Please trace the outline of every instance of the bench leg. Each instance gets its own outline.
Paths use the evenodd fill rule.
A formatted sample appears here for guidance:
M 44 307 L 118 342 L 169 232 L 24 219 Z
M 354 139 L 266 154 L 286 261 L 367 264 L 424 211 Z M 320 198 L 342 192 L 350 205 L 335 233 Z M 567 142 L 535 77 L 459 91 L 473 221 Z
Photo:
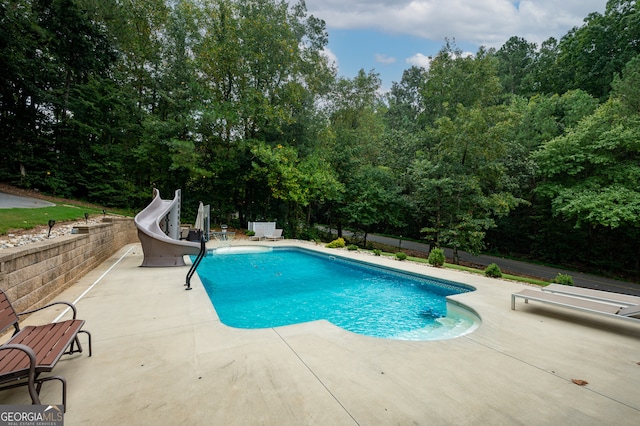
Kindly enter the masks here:
M 63 411 L 66 412 L 66 380 L 61 376 L 48 376 L 50 377 L 40 378 L 36 380 L 37 384 L 36 389 L 35 389 L 38 396 L 40 392 L 42 385 L 45 381 L 53 380 L 57 380 L 61 382 L 62 386 L 62 399 Z M 37 405 L 41 405 L 40 404 L 39 400 Z M 34 405 L 36 404 L 34 401 Z
M 12 384 L 0 387 L 0 390 L 5 390 L 12 389 L 20 387 L 25 386 L 27 387 L 32 401 L 32 405 L 42 405 L 39 398 L 38 381 L 36 380 L 32 381 L 30 378 L 25 381 L 22 381 L 16 384 Z
M 69 346 L 69 350 L 68 350 L 63 354 L 68 355 L 76 353 L 81 353 L 83 350 L 78 337 L 77 334 Z M 88 338 L 89 350 L 89 356 L 93 355 L 92 354 L 92 349 L 91 334 L 85 330 L 81 330 L 77 333 L 83 333 L 87 334 Z
M 84 333 L 86 334 L 88 339 L 89 353 L 89 357 L 93 356 L 92 355 L 92 342 L 91 335 L 88 331 L 84 330 L 80 330 L 79 333 Z M 78 344 L 79 346 L 79 341 Z M 77 341 L 77 338 L 76 339 Z
M 511 299 L 511 310 L 515 310 L 515 304 L 516 294 L 512 294 Z M 528 305 L 528 298 L 524 298 L 524 303 L 527 303 Z

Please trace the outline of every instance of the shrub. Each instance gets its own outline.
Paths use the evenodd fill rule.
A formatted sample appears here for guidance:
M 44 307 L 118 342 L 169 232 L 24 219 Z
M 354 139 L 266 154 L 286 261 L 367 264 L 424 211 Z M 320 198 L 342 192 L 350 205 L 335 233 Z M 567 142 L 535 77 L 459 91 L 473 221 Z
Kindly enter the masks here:
M 298 229 L 297 236 L 299 240 L 315 241 L 320 239 L 320 235 L 318 231 L 315 227 L 304 227 L 306 228 Z
M 249 230 L 248 230 L 244 233 L 248 236 L 255 236 L 255 231 Z
M 345 242 L 343 238 L 337 238 L 326 245 L 327 248 L 341 248 L 345 247 Z
M 381 256 L 382 252 L 380 249 L 374 249 L 373 252 L 375 256 Z
M 574 285 L 572 277 L 570 276 L 571 275 L 558 273 L 556 277 L 553 280 L 554 283 L 556 283 L 564 285 L 572 286 Z
M 446 259 L 443 250 L 439 248 L 433 248 L 429 254 L 428 259 L 428 263 L 433 266 L 438 267 L 442 267 L 444 264 Z
M 502 277 L 502 273 L 500 268 L 497 264 L 493 263 L 491 263 L 491 264 L 487 266 L 484 272 L 485 276 L 490 277 L 496 278 L 500 278 Z
M 407 255 L 403 252 L 397 252 L 395 255 L 398 260 L 402 261 L 407 259 Z
M 353 244 L 351 244 L 347 246 L 347 250 L 352 251 L 356 251 L 358 250 L 358 246 Z

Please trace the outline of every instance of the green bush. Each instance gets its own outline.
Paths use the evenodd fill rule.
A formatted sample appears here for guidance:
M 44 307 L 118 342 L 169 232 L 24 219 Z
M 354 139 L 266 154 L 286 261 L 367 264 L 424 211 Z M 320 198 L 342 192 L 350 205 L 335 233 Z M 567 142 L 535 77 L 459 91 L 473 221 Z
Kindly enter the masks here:
M 395 253 L 395 255 L 398 260 L 402 261 L 407 259 L 407 255 L 403 252 L 399 252 Z
M 439 248 L 433 248 L 429 254 L 428 259 L 428 263 L 433 266 L 438 267 L 442 267 L 444 264 L 446 259 L 443 250 Z
M 337 238 L 326 245 L 327 248 L 344 248 L 345 246 L 345 242 L 343 238 Z
M 558 273 L 556 277 L 553 280 L 554 283 L 556 283 L 564 285 L 573 286 L 574 284 L 572 277 L 570 276 L 571 275 Z
M 491 264 L 487 266 L 484 272 L 485 276 L 490 277 L 496 278 L 500 278 L 502 277 L 502 273 L 500 268 L 497 264 L 493 263 L 491 263 Z
M 244 233 L 248 236 L 255 236 L 255 231 L 249 230 L 248 230 Z
M 301 240 L 312 241 L 320 240 L 320 235 L 318 230 L 314 227 L 305 227 L 301 229 L 298 229 L 297 234 L 297 238 Z
M 351 244 L 347 246 L 347 250 L 352 251 L 356 251 L 358 250 L 358 246 L 353 244 Z
M 381 256 L 382 252 L 380 249 L 374 249 L 373 252 L 375 256 Z

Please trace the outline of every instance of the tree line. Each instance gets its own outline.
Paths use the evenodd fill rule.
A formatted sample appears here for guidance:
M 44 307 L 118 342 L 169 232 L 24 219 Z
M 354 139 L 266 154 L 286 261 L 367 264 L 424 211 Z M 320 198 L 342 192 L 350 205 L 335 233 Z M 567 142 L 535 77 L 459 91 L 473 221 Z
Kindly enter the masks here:
M 448 39 L 427 69 L 411 66 L 386 94 L 376 70 L 362 71 L 352 79 L 340 77 L 323 52 L 329 41 L 325 23 L 308 13 L 305 4 L 276 0 L 1 0 L 0 5 L 0 181 L 112 206 L 140 209 L 149 201 L 152 186 L 169 196 L 179 187 L 183 190 L 183 217 L 195 216 L 198 200 L 210 204 L 214 221 L 246 226 L 247 220 L 277 220 L 289 237 L 314 238 L 316 223 L 357 230 L 366 242 L 367 233 L 380 232 L 401 235 L 476 253 L 483 250 L 633 277 L 640 277 L 640 15 L 636 1 L 609 0 L 604 13 L 592 13 L 559 40 L 551 38 L 538 45 L 515 35 L 498 49 L 481 47 L 474 55 L 465 55 Z

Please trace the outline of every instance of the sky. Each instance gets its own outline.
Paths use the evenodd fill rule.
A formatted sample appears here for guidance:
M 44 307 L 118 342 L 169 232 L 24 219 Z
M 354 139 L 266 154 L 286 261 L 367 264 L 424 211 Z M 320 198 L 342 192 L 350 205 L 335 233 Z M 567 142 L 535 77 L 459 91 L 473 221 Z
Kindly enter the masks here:
M 381 75 L 383 91 L 389 90 L 393 82 L 401 81 L 403 71 L 414 65 L 428 68 L 429 56 L 435 56 L 448 39 L 464 52 L 475 53 L 480 46 L 499 48 L 512 36 L 517 36 L 538 44 L 551 37 L 559 39 L 575 26 L 581 26 L 584 19 L 592 12 L 604 13 L 607 0 L 372 0 L 305 0 L 309 14 L 325 21 L 329 36 L 329 42 L 326 53 L 335 64 L 341 77 L 354 78 L 361 68 L 368 72 L 373 71 Z

